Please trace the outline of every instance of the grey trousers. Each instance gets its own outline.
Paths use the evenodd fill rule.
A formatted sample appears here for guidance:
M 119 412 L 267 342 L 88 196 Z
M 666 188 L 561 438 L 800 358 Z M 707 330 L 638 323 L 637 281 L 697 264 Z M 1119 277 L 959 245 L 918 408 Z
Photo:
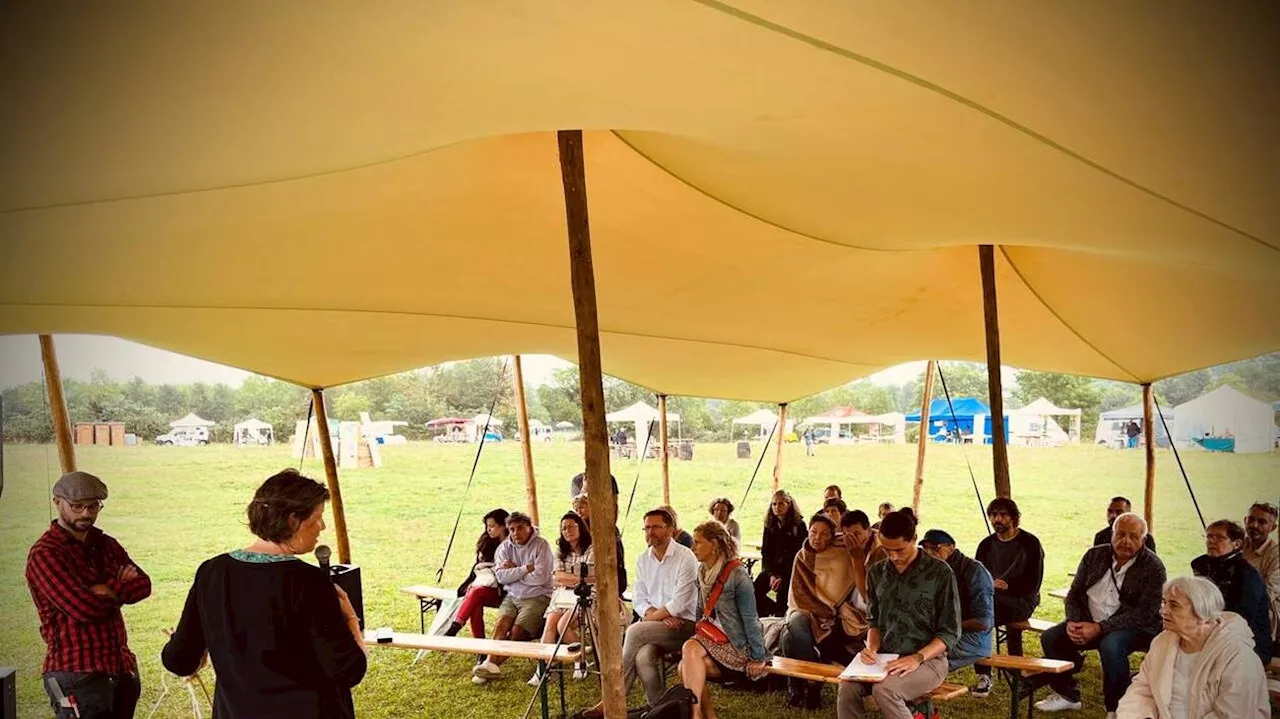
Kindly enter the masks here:
M 686 640 L 692 637 L 695 623 L 681 619 L 681 628 L 673 631 L 660 621 L 640 621 L 627 628 L 624 638 L 622 664 L 625 691 L 629 693 L 637 677 L 641 680 L 647 704 L 652 705 L 658 701 L 665 690 L 665 679 L 661 672 L 661 658 L 665 653 L 680 650 Z
M 899 677 L 891 677 L 878 683 L 843 682 L 839 685 L 837 707 L 837 719 L 860 719 L 868 714 L 862 698 L 869 694 L 873 697 L 880 713 L 886 719 L 913 719 L 907 703 L 928 694 L 943 683 L 947 674 L 947 655 L 940 655 L 927 661 L 911 674 Z

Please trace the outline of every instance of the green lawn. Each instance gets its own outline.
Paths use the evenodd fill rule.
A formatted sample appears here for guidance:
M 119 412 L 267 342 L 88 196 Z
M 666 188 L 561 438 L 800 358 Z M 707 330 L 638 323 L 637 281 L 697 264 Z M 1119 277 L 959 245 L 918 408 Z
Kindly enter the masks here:
M 259 483 L 274 471 L 293 464 L 287 446 L 252 450 L 216 446 L 204 448 L 82 448 L 80 465 L 106 479 L 112 493 L 98 526 L 118 538 L 153 579 L 153 597 L 126 610 L 132 645 L 141 662 L 143 695 L 138 716 L 143 719 L 160 695 L 164 673 L 158 660 L 163 628 L 174 625 L 196 566 L 208 556 L 249 543 L 242 509 Z M 383 469 L 346 472 L 342 485 L 355 562 L 362 566 L 368 624 L 417 630 L 416 602 L 396 591 L 398 587 L 434 579 L 473 458 L 474 447 L 421 444 L 385 448 Z M 1011 448 L 1013 491 L 1023 510 L 1023 526 L 1040 537 L 1047 550 L 1046 590 L 1062 586 L 1103 519 L 1107 498 L 1122 493 L 1142 503 L 1143 454 L 1086 447 L 1058 449 Z M 0 586 L 0 664 L 19 668 L 19 715 L 25 719 L 49 715 L 38 677 L 44 649 L 22 575 L 26 551 L 48 522 L 47 485 L 58 476 L 56 452 L 47 447 L 5 447 L 5 490 L 0 502 L 0 574 L 11 579 Z M 413 667 L 411 651 L 373 650 L 370 670 L 355 696 L 361 717 L 519 717 L 529 698 L 527 664 L 510 661 L 505 679 L 479 688 L 469 682 L 470 657 L 433 655 Z M 915 447 L 820 447 L 816 459 L 791 444 L 784 462 L 784 482 L 807 512 L 816 511 L 823 486 L 839 483 L 851 505 L 872 511 L 881 500 L 910 503 Z M 990 455 L 980 448 L 930 447 L 922 514 L 924 527 L 946 527 L 969 554 L 985 531 L 965 464 L 971 462 L 985 499 L 991 498 Z M 1183 457 L 1207 519 L 1242 517 L 1249 503 L 1279 493 L 1280 455 L 1231 456 L 1189 452 Z M 511 442 L 486 447 L 444 583 L 452 587 L 466 575 L 480 516 L 492 507 L 524 508 L 524 492 L 519 447 Z M 755 461 L 735 460 L 730 445 L 700 445 L 694 461 L 671 464 L 673 502 L 687 527 L 705 518 L 708 499 L 722 494 L 739 501 Z M 1187 572 L 1190 559 L 1201 552 L 1200 526 L 1171 453 L 1159 453 L 1155 532 L 1170 575 Z M 534 452 L 545 525 L 567 508 L 569 478 L 581 468 L 581 444 L 537 445 Z M 781 696 L 721 692 L 716 699 L 723 717 L 773 717 L 784 709 Z M 1007 694 L 1002 687 L 987 701 L 965 699 L 945 706 L 945 716 L 1007 717 Z M 770 459 L 745 506 L 735 514 L 749 536 L 757 536 L 768 496 Z M 644 464 L 635 506 L 646 509 L 661 497 L 657 462 Z M 1079 717 L 1102 717 L 1096 657 L 1085 672 L 1087 709 Z M 184 694 L 171 694 L 158 709 L 156 717 L 190 717 Z M 624 536 L 632 564 L 642 544 L 638 512 L 633 512 Z M 592 682 L 570 682 L 570 706 L 582 706 L 596 698 Z M 633 460 L 612 468 L 623 487 L 623 508 L 637 469 Z M 1037 615 L 1061 619 L 1059 601 L 1046 597 Z M 309 460 L 305 469 L 319 479 L 324 475 L 319 463 Z M 817 717 L 834 714 L 831 695 Z M 953 680 L 970 683 L 972 672 L 961 672 Z M 1034 636 L 1028 648 L 1039 653 Z

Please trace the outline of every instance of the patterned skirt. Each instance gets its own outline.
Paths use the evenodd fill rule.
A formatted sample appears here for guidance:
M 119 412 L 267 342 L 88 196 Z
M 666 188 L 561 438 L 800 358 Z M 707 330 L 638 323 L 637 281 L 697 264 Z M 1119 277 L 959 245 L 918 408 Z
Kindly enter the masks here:
M 701 644 L 711 658 L 721 667 L 731 672 L 745 674 L 747 664 L 751 659 L 740 651 L 730 642 L 718 644 L 696 634 L 693 638 Z

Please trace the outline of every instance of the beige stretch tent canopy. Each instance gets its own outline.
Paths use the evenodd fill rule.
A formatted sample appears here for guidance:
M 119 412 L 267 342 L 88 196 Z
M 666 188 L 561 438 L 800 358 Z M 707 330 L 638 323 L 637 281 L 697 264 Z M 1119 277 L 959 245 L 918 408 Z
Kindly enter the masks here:
M 997 244 L 1002 352 L 1006 364 L 1140 382 L 1280 348 L 1280 202 L 1280 146 L 1270 128 L 1280 113 L 1280 6 L 1273 3 L 1051 3 L 943 4 L 673 0 L 658 2 L 387 2 L 376 5 L 284 1 L 91 5 L 7 4 L 1 12 L 0 126 L 0 333 L 107 333 L 319 388 L 458 358 L 519 352 L 576 356 L 555 129 L 586 127 L 586 167 L 604 369 L 666 393 L 783 402 L 908 359 L 985 357 L 976 243 Z M 803 289 L 805 307 L 841 307 L 839 312 L 808 311 L 779 299 L 781 285 Z M 1090 291 L 1098 286 L 1131 288 L 1120 296 Z

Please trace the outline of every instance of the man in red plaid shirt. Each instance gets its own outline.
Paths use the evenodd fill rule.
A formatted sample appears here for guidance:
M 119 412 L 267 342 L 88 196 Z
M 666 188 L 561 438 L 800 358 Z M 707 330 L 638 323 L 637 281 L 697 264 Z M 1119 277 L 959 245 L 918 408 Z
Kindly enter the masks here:
M 41 634 L 48 647 L 42 674 L 57 719 L 132 719 L 140 691 L 136 658 L 129 649 L 121 605 L 139 602 L 151 594 L 151 580 L 130 558 L 120 543 L 94 526 L 108 491 L 101 479 L 84 472 L 71 472 L 60 478 L 53 488 L 53 502 L 59 516 L 29 551 L 26 576 L 41 624 Z

